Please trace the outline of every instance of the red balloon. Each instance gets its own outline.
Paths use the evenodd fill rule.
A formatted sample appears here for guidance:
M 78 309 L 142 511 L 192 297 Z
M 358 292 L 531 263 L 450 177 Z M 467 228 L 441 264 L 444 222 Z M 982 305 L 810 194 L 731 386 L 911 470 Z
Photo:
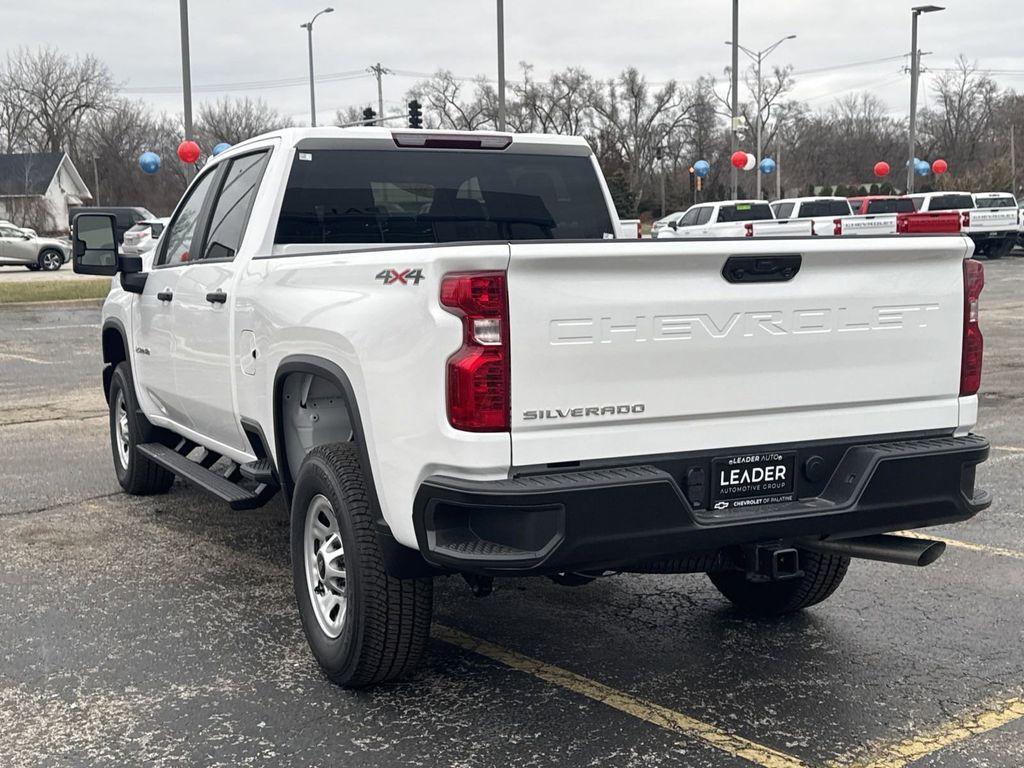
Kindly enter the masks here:
M 200 153 L 200 147 L 195 141 L 187 140 L 180 143 L 177 149 L 177 155 L 181 162 L 188 164 L 193 164 L 199 159 Z
M 932 164 L 932 169 L 933 173 L 938 174 L 945 173 L 948 169 L 948 165 L 946 161 L 942 159 L 936 159 Z
M 875 176 L 879 177 L 883 177 L 888 175 L 890 171 L 890 165 L 882 160 L 874 165 L 874 172 Z
M 747 162 L 747 153 L 740 151 L 736 151 L 731 156 L 731 164 L 738 169 L 743 169 Z

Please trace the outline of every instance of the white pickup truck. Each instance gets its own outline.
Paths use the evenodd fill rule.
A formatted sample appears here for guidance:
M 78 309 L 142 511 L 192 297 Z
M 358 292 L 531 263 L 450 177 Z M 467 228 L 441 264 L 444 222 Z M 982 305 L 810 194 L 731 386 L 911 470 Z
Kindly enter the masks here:
M 1019 231 L 1018 216 L 1013 208 L 999 206 L 984 208 L 977 207 L 972 193 L 960 192 L 934 192 L 909 196 L 918 212 L 955 211 L 961 215 L 961 231 L 975 241 L 975 255 L 983 255 L 991 259 L 998 259 L 1008 254 L 1014 246 Z
M 576 137 L 301 127 L 239 143 L 210 161 L 194 180 L 162 233 L 151 267 L 118 252 L 112 216 L 84 213 L 74 220 L 75 271 L 115 276 L 102 313 L 102 353 L 114 472 L 129 494 L 167 493 L 177 476 L 243 510 L 282 496 L 290 508 L 294 591 L 309 646 L 330 680 L 363 687 L 414 671 L 430 633 L 433 576 L 459 573 L 482 595 L 494 576 L 544 575 L 571 586 L 614 572 L 705 572 L 725 597 L 752 613 L 781 614 L 821 602 L 840 585 L 852 557 L 924 566 L 940 555 L 944 544 L 892 532 L 969 519 L 990 504 L 990 494 L 975 487 L 975 467 L 988 456 L 988 441 L 974 434 L 982 360 L 978 306 L 984 275 L 965 237 L 614 240 L 617 215 L 590 147 Z
M 813 233 L 810 222 L 796 222 L 776 220 L 768 203 L 757 200 L 738 200 L 698 204 L 690 207 L 679 220 L 659 229 L 656 239 L 762 237 L 784 237 L 809 236 Z
M 835 220 L 842 217 L 849 217 L 854 214 L 848 198 L 840 197 L 833 197 L 818 196 L 782 199 L 772 202 L 771 207 L 776 218 L 811 220 L 814 234 L 821 237 L 842 234 L 836 231 Z

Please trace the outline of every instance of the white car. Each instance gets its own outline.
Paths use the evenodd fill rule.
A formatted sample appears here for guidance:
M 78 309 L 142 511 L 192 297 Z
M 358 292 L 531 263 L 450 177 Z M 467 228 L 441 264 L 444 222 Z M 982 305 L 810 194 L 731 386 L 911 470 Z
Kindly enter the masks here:
M 677 211 L 670 214 L 653 222 L 650 229 L 650 238 L 657 238 L 660 231 L 666 228 L 671 228 L 673 224 L 677 224 L 685 212 L 681 211 Z
M 74 222 L 75 267 L 80 273 L 116 275 L 102 311 L 104 378 L 114 470 L 129 494 L 169 493 L 176 474 L 238 509 L 258 507 L 281 493 L 289 506 L 292 574 L 298 613 L 313 654 L 331 681 L 356 688 L 395 679 L 415 671 L 430 634 L 434 575 L 462 574 L 478 593 L 487 593 L 492 577 L 545 576 L 576 585 L 611 572 L 707 572 L 718 591 L 742 609 L 780 615 L 820 602 L 839 587 L 852 557 L 926 566 L 942 553 L 943 543 L 889 533 L 970 519 L 992 502 L 975 484 L 975 469 L 988 455 L 988 441 L 974 434 L 983 351 L 977 309 L 984 273 L 963 236 L 666 240 L 611 239 L 618 215 L 589 143 L 574 136 L 327 128 L 288 128 L 237 144 L 201 169 L 163 231 L 151 270 L 142 271 L 140 257 L 119 255 L 112 218 L 82 212 Z
M 70 259 L 71 253 L 69 241 L 53 238 L 41 238 L 35 235 L 33 231 L 16 227 L 7 223 L 0 222 L 0 266 L 23 266 L 32 271 L 56 271 Z
M 156 247 L 160 236 L 169 219 L 165 217 L 143 220 L 134 225 L 125 232 L 121 251 L 126 254 L 137 255 L 147 252 Z

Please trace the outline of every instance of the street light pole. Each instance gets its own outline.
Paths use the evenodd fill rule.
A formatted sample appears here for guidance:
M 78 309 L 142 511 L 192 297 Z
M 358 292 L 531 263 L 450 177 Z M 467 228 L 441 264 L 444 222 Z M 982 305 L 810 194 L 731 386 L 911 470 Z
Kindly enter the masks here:
M 731 72 L 732 76 L 731 91 L 731 123 L 730 127 L 731 143 L 731 155 L 737 151 L 737 144 L 736 123 L 738 115 L 738 74 L 739 0 L 733 0 L 732 21 L 732 55 Z M 730 164 L 731 172 L 731 196 L 733 200 L 737 199 L 738 193 L 738 169 Z
M 787 40 L 794 39 L 797 35 L 789 35 L 780 39 L 766 48 L 756 52 L 736 43 L 735 38 L 731 41 L 726 41 L 726 45 L 732 46 L 734 51 L 741 50 L 756 64 L 757 88 L 756 92 L 757 96 L 756 124 L 755 128 L 756 136 L 756 148 L 758 165 L 756 169 L 756 199 L 762 199 L 762 176 L 759 165 L 763 149 L 762 144 L 762 115 L 763 93 L 762 66 L 763 60 L 780 45 Z
M 497 0 L 497 35 L 498 57 L 498 104 L 497 127 L 498 131 L 506 131 L 505 74 L 504 17 L 504 5 L 503 0 Z
M 308 50 L 310 102 L 311 127 L 316 127 L 315 81 L 314 76 L 313 41 L 313 24 L 320 15 L 334 12 L 333 7 L 327 7 L 316 13 L 309 22 L 304 23 L 299 27 L 306 29 L 308 34 Z
M 920 66 L 920 52 L 918 48 L 918 18 L 921 14 L 940 11 L 945 8 L 933 5 L 912 7 L 911 70 L 910 104 L 909 121 L 909 149 L 907 171 L 907 195 L 914 192 L 914 180 L 916 171 L 914 162 L 916 151 L 916 116 L 918 89 L 918 81 Z

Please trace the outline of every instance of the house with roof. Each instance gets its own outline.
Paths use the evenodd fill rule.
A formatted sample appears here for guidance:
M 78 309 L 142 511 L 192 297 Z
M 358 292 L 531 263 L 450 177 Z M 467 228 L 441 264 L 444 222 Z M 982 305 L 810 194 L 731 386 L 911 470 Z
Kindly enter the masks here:
M 41 153 L 0 154 L 0 219 L 7 219 L 19 226 L 35 229 L 42 234 L 66 233 L 68 229 L 69 209 L 92 199 L 92 194 L 67 154 L 62 152 Z

